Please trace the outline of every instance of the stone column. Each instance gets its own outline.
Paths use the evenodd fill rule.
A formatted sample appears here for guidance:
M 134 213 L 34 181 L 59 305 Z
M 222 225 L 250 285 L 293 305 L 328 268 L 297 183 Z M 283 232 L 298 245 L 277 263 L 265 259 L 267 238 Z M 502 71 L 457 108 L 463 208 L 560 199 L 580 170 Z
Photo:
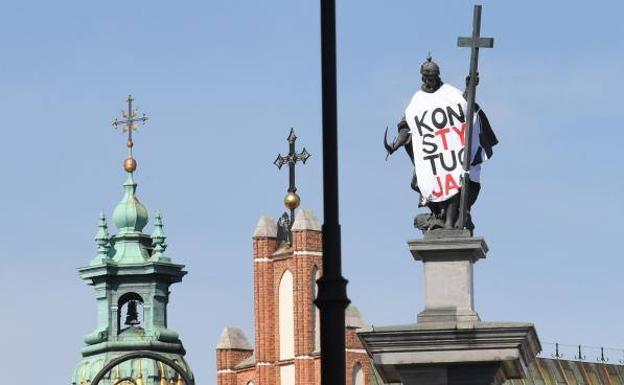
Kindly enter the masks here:
M 488 248 L 483 238 L 473 237 L 466 231 L 451 231 L 439 230 L 426 233 L 423 239 L 408 241 L 409 250 L 416 261 L 422 261 L 424 265 L 424 282 L 425 308 L 418 314 L 416 323 L 402 325 L 368 328 L 357 333 L 376 369 L 386 383 L 400 382 L 406 385 L 498 385 L 509 379 L 526 378 L 527 368 L 541 349 L 535 328 L 531 323 L 482 322 L 474 307 L 473 268 L 476 262 L 485 258 Z
M 466 236 L 470 234 L 460 231 L 450 233 L 451 237 L 437 237 L 427 234 L 424 239 L 412 240 L 408 241 L 409 248 L 415 260 L 423 262 L 424 278 L 425 309 L 418 315 L 417 322 L 439 322 L 443 321 L 470 322 L 481 320 L 474 309 L 473 278 L 473 266 L 478 260 L 485 258 L 488 248 L 483 238 L 477 238 Z

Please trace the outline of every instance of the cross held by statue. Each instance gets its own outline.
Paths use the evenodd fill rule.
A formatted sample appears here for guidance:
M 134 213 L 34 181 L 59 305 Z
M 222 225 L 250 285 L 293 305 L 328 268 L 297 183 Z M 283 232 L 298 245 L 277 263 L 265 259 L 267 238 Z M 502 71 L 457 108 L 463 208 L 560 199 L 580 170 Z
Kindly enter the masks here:
M 461 228 L 466 228 L 467 218 L 468 193 L 469 183 L 467 183 L 469 177 L 470 165 L 472 158 L 471 150 L 472 146 L 472 137 L 475 105 L 478 68 L 479 48 L 493 48 L 494 42 L 494 38 L 484 38 L 480 36 L 482 5 L 475 5 L 473 12 L 472 37 L 458 37 L 457 43 L 458 47 L 467 47 L 471 48 L 470 66 L 467 90 L 467 112 L 466 116 L 467 124 L 467 128 L 465 132 L 463 168 L 464 170 L 462 186 L 460 198 L 460 207 L 459 211 Z
M 297 190 L 296 185 L 296 172 L 295 174 L 296 163 L 300 161 L 305 164 L 308 158 L 311 156 L 304 147 L 301 152 L 297 153 L 296 150 L 296 141 L 297 137 L 295 134 L 294 128 L 291 128 L 289 135 L 287 139 L 289 146 L 289 152 L 284 156 L 278 153 L 277 157 L 273 163 L 274 163 L 280 170 L 284 164 L 288 163 L 289 169 L 289 184 L 288 193 L 284 200 L 286 207 L 290 209 L 290 224 L 294 223 L 294 211 L 299 206 L 300 200 L 299 196 L 296 193 Z

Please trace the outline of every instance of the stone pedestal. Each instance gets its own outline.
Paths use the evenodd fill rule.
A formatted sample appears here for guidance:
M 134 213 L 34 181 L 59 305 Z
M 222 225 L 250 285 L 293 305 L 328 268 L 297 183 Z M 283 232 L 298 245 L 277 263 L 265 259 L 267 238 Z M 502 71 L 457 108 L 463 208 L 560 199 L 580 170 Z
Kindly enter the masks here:
M 474 308 L 473 277 L 473 266 L 479 260 L 485 258 L 488 248 L 483 238 L 471 237 L 467 231 L 438 231 L 426 234 L 422 239 L 408 241 L 410 251 L 415 260 L 424 262 L 424 274 L 425 309 L 418 314 L 416 323 L 404 325 L 371 328 L 360 331 L 358 335 L 384 382 L 425 385 L 498 385 L 509 379 L 523 378 L 527 376 L 527 368 L 541 348 L 534 325 L 526 323 L 504 323 L 482 322 Z
M 409 248 L 415 260 L 424 262 L 424 279 L 425 309 L 418 315 L 417 322 L 444 322 L 448 321 L 465 322 L 472 322 L 481 320 L 474 308 L 473 283 L 473 265 L 480 259 L 485 258 L 488 249 L 484 239 L 471 237 L 460 231 L 442 233 L 447 237 L 440 237 L 430 236 L 423 239 L 408 241 Z

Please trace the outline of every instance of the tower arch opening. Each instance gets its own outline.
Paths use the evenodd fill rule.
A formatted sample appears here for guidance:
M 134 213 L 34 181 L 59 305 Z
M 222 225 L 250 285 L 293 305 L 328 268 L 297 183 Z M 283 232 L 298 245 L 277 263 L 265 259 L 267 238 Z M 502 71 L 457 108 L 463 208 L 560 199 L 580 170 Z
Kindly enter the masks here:
M 320 352 L 320 314 L 318 309 L 312 300 L 311 304 L 312 308 L 312 328 L 314 341 L 314 345 L 313 352 Z M 312 299 L 315 300 L 318 295 L 318 287 L 317 280 L 320 278 L 321 272 L 315 264 L 312 269 L 311 276 L 311 281 L 313 297 Z
M 353 368 L 353 370 L 352 385 L 363 385 L 365 384 L 364 379 L 364 372 L 362 366 L 360 362 L 356 362 Z
M 294 313 L 293 276 L 290 270 L 285 270 L 280 280 L 278 294 L 279 340 L 279 359 L 282 360 L 294 358 L 294 348 L 295 344 L 294 333 Z

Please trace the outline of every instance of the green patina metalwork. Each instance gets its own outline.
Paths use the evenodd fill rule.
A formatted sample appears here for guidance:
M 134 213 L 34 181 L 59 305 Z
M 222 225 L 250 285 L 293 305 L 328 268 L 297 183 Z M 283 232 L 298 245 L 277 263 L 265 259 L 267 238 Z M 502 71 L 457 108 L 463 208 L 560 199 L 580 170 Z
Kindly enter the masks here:
M 105 215 L 100 214 L 96 236 L 97 253 L 87 266 L 78 269 L 81 278 L 95 288 L 97 307 L 97 325 L 94 331 L 84 337 L 85 345 L 81 350 L 82 358 L 73 372 L 72 385 L 88 385 L 98 371 L 113 359 L 133 351 L 145 351 L 157 353 L 171 360 L 185 369 L 187 374 L 192 372 L 184 358 L 185 350 L 177 333 L 167 327 L 167 309 L 170 285 L 181 281 L 186 272 L 183 265 L 172 263 L 170 258 L 164 255 L 166 246 L 161 214 L 157 214 L 152 237 L 142 232 L 148 222 L 148 211 L 136 196 L 137 185 L 132 173 L 128 173 L 124 186 L 125 194 L 113 211 L 113 221 L 118 231 L 116 235 L 109 236 Z M 144 385 L 160 385 L 163 370 L 166 379 L 178 377 L 172 369 L 148 358 L 136 358 L 122 363 L 112 370 L 99 384 L 108 385 L 120 378 L 140 378 Z M 142 309 L 142 324 L 125 326 L 122 310 L 129 301 L 137 301 Z
M 184 385 L 194 385 L 195 383 L 194 378 L 185 371 L 185 369 L 172 360 L 159 354 L 147 351 L 137 351 L 135 352 L 127 353 L 112 360 L 103 367 L 95 376 L 91 385 L 98 385 L 105 375 L 116 367 L 124 362 L 137 358 L 149 358 L 160 364 L 165 364 L 160 366 L 164 369 L 166 364 L 170 368 L 175 371 L 178 376 L 178 384 L 181 379 Z M 142 378 L 137 378 L 136 382 L 132 377 L 127 377 L 123 378 L 115 379 L 113 385 L 122 385 L 123 381 L 127 381 L 132 383 L 135 385 L 140 385 L 144 382 Z

